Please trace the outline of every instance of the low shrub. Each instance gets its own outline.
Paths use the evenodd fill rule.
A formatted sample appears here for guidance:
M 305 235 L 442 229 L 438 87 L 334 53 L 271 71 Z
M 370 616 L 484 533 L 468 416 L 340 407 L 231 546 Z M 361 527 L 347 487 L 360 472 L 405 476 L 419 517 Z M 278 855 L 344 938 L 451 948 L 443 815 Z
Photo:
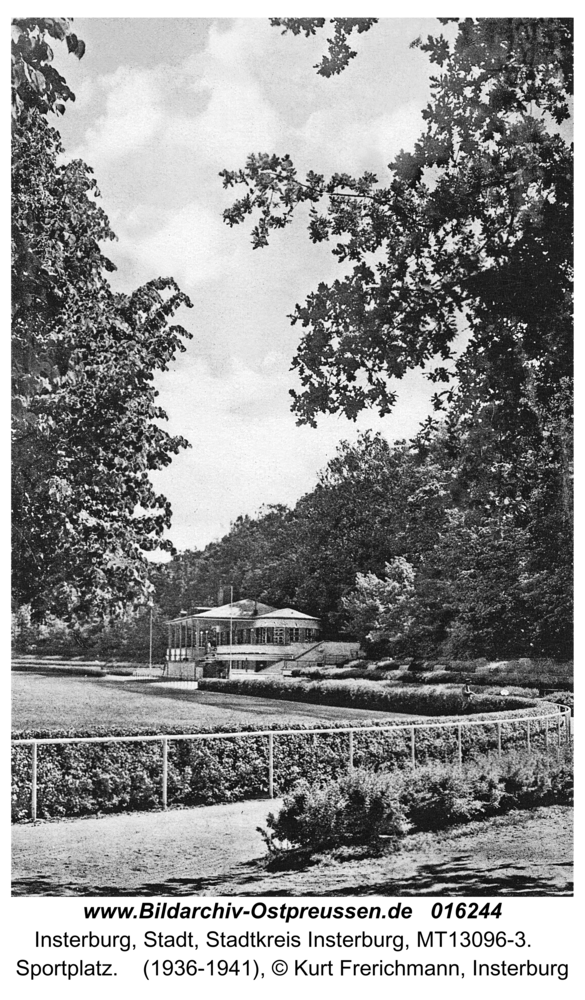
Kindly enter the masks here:
M 468 674 L 474 673 L 478 668 L 478 662 L 475 660 L 453 660 L 445 663 L 445 669 L 453 673 Z M 482 666 L 486 663 L 482 658 L 481 664 Z
M 316 666 L 312 667 L 293 668 L 290 673 L 292 678 L 304 678 L 310 680 L 328 680 L 332 679 L 339 680 L 356 679 L 379 680 L 379 677 L 372 673 L 371 668 L 362 665 L 358 667 L 328 667 L 324 666 L 320 667 Z
M 346 844 L 364 844 L 380 837 L 397 838 L 407 832 L 408 824 L 405 811 L 399 800 L 397 789 L 388 776 L 365 771 L 355 771 L 325 785 L 311 784 L 305 780 L 299 783 L 287 797 L 278 815 L 268 814 L 267 825 L 270 833 L 261 830 L 269 850 L 274 850 L 279 842 L 286 842 L 305 849 L 320 850 Z
M 377 682 L 390 678 L 396 681 L 398 668 L 398 664 L 391 666 L 385 665 L 387 661 L 372 664 L 362 662 L 359 667 L 335 667 L 319 666 L 296 668 L 291 669 L 290 676 L 294 678 L 303 678 L 307 680 L 343 680 L 356 679 Z M 412 684 L 412 674 L 405 674 Z M 449 674 L 449 681 L 453 684 L 453 676 Z
M 400 665 L 398 661 L 393 659 L 383 659 L 374 664 L 376 670 L 389 670 L 393 671 L 399 669 Z
M 573 691 L 573 661 L 561 663 L 546 659 L 530 660 L 524 659 L 506 661 L 495 666 L 482 669 L 474 676 L 474 683 L 491 685 L 495 684 L 537 687 L 540 691 L 548 689 Z
M 475 785 L 470 779 L 469 770 L 459 771 L 441 764 L 431 764 L 415 771 L 406 781 L 403 775 L 400 780 L 400 799 L 414 828 L 418 830 L 436 830 L 455 824 L 468 821 L 478 816 L 482 811 L 481 801 L 475 797 Z
M 515 808 L 531 808 L 538 805 L 569 804 L 573 802 L 573 759 L 567 754 L 556 761 L 546 754 L 536 753 L 529 757 L 517 755 L 507 760 L 486 759 L 471 762 L 460 771 L 435 763 L 410 773 L 400 771 L 372 773 L 368 770 L 359 769 L 334 781 L 301 782 L 286 796 L 280 813 L 267 816 L 267 831 L 261 831 L 270 851 L 281 850 L 285 844 L 311 851 L 325 850 L 349 844 L 376 844 L 382 837 L 394 842 L 410 831 L 435 831 L 473 820 L 497 815 Z

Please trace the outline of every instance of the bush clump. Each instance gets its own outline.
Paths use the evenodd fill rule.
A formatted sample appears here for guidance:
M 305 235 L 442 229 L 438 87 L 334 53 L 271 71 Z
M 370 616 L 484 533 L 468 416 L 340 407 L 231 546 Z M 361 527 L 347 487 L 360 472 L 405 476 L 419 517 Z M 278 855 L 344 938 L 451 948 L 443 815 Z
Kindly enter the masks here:
M 387 775 L 361 770 L 357 770 L 325 784 L 310 784 L 307 780 L 300 781 L 287 796 L 278 816 L 269 813 L 267 824 L 271 833 L 261 832 L 270 850 L 279 842 L 286 842 L 304 849 L 325 849 L 345 844 L 363 844 L 380 837 L 396 838 L 405 834 L 409 826 L 404 808 L 399 800 L 397 789 Z
M 473 820 L 491 817 L 514 809 L 556 804 L 568 805 L 573 803 L 573 760 L 568 753 L 556 760 L 543 752 L 528 756 L 517 754 L 506 760 L 483 759 L 471 762 L 459 772 L 443 764 L 433 763 L 408 774 L 404 770 L 373 773 L 366 769 L 358 769 L 334 781 L 301 782 L 286 796 L 280 813 L 267 816 L 267 830 L 261 832 L 270 851 L 281 851 L 284 845 L 312 851 L 326 850 L 346 845 L 376 844 L 383 838 L 392 844 L 409 832 L 435 831 Z

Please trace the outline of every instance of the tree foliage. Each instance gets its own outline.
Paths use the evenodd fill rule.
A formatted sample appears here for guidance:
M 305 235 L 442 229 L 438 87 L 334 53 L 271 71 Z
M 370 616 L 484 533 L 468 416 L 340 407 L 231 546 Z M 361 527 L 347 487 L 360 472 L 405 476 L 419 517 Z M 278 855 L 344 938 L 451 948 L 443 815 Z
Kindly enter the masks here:
M 358 53 L 349 46 L 348 39 L 354 30 L 359 34 L 367 31 L 377 22 L 378 18 L 331 18 L 330 23 L 334 30 L 332 38 L 328 38 L 328 52 L 315 67 L 319 75 L 327 77 L 341 73 Z M 282 27 L 282 34 L 291 33 L 295 35 L 304 34 L 306 38 L 314 35 L 326 25 L 326 18 L 270 18 L 271 26 Z
M 384 563 L 404 557 L 415 572 L 407 626 L 399 632 L 410 652 L 501 655 L 535 651 L 569 656 L 571 627 L 572 345 L 572 148 L 565 139 L 573 91 L 572 20 L 559 18 L 442 18 L 446 33 L 413 42 L 436 68 L 419 140 L 390 163 L 387 183 L 368 172 L 357 178 L 340 171 L 329 178 L 313 169 L 301 177 L 289 154 L 251 153 L 242 169 L 222 171 L 224 187 L 245 191 L 223 215 L 230 227 L 253 217 L 252 247 L 266 247 L 274 231 L 288 227 L 300 207 L 307 207 L 310 240 L 330 243 L 342 275 L 329 284 L 320 282 L 290 317 L 303 331 L 293 364 L 302 388 L 291 392 L 298 422 L 315 425 L 319 413 L 341 413 L 352 419 L 367 406 L 389 414 L 396 400 L 396 384 L 409 370 L 422 369 L 435 385 L 434 412 L 420 429 L 412 455 L 401 462 L 380 496 L 363 439 L 358 450 L 365 477 L 358 503 L 339 486 L 330 512 L 322 485 L 300 503 L 311 509 L 315 544 L 307 558 L 305 582 L 324 607 L 332 608 L 334 589 L 361 636 L 377 629 L 385 613 L 390 616 L 381 630 L 392 638 L 391 600 L 382 614 L 379 595 L 389 586 Z M 325 28 L 325 19 L 272 19 L 293 35 L 313 35 Z M 341 49 L 335 63 L 335 37 L 317 71 L 324 76 L 347 69 L 351 57 Z M 427 491 L 436 503 L 418 513 L 416 499 Z M 353 31 L 354 21 L 336 18 L 336 32 Z M 350 565 L 358 575 L 353 594 L 346 589 Z M 399 452 L 383 460 L 387 475 Z M 358 540 L 370 532 L 370 552 Z
M 50 111 L 63 115 L 66 100 L 75 101 L 75 96 L 60 73 L 51 65 L 54 57 L 48 38 L 65 42 L 69 52 L 81 59 L 85 52 L 85 44 L 72 30 L 72 18 L 25 18 L 12 20 L 12 113 L 15 118 L 26 108 L 34 108 L 43 113 Z
M 29 605 L 34 619 L 41 619 L 49 612 L 60 617 L 119 614 L 145 600 L 150 590 L 145 553 L 157 548 L 172 549 L 162 532 L 170 525 L 171 510 L 168 501 L 153 490 L 148 472 L 165 467 L 186 441 L 169 435 L 159 424 L 167 416 L 156 403 L 155 371 L 165 371 L 189 334 L 171 319 L 180 306 L 191 304 L 172 279 L 157 278 L 130 294 L 115 294 L 107 279 L 114 266 L 101 248 L 113 237 L 91 169 L 81 161 L 64 162 L 60 139 L 43 114 L 63 92 L 62 84 L 47 70 L 44 84 L 34 75 L 14 91 L 12 196 L 13 366 L 13 467 L 14 595 L 16 603 Z M 70 50 L 82 54 L 67 22 L 18 21 L 20 51 L 25 65 L 50 59 L 43 47 L 45 34 L 67 39 Z
M 398 647 L 408 636 L 412 621 L 412 611 L 415 575 L 413 567 L 404 557 L 398 557 L 384 566 L 384 578 L 380 578 L 373 573 L 357 574 L 355 591 L 342 598 L 342 604 L 347 616 L 349 630 L 363 640 L 374 639 L 379 632 L 394 646 Z
M 402 151 L 390 165 L 390 183 L 383 187 L 372 172 L 356 178 L 340 172 L 328 179 L 312 170 L 301 180 L 289 155 L 251 154 L 243 169 L 222 171 L 224 187 L 245 186 L 245 193 L 223 215 L 230 226 L 256 215 L 252 245 L 266 247 L 271 231 L 288 226 L 298 205 L 310 205 L 309 234 L 313 242 L 332 241 L 334 254 L 347 273 L 329 285 L 321 283 L 291 315 L 304 331 L 293 363 L 303 384 L 292 405 L 300 421 L 314 424 L 319 412 L 341 412 L 352 418 L 367 405 L 388 413 L 396 398 L 389 379 L 402 378 L 407 370 L 425 366 L 434 383 L 449 383 L 457 338 L 464 324 L 469 344 L 458 367 L 459 381 L 473 352 L 497 353 L 511 332 L 522 363 L 522 374 L 532 365 L 539 390 L 545 393 L 558 378 L 570 374 L 570 317 L 572 202 L 572 154 L 557 127 L 568 118 L 572 85 L 572 25 L 568 19 L 484 19 L 457 20 L 459 30 L 452 44 L 443 36 L 415 42 L 440 70 L 431 81 L 431 99 L 423 114 L 425 130 L 411 152 Z M 437 393 L 435 403 L 440 409 L 451 396 L 453 389 Z M 499 391 L 495 378 L 489 389 Z

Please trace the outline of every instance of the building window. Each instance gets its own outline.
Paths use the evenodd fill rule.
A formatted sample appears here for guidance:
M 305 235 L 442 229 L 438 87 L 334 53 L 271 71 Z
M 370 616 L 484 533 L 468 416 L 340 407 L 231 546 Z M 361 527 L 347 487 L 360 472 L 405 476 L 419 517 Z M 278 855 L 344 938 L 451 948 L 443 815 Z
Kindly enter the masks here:
M 285 645 L 285 629 L 282 627 L 274 627 L 274 643 L 280 645 Z

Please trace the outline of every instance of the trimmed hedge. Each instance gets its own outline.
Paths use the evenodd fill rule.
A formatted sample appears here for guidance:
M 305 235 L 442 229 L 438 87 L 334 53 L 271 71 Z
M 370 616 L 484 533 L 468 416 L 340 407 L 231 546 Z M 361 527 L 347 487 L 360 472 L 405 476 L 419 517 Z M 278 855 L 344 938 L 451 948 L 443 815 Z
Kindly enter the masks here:
M 332 679 L 336 680 L 357 679 L 366 679 L 374 681 L 378 681 L 385 675 L 381 672 L 377 674 L 374 672 L 374 668 L 362 665 L 355 667 L 304 667 L 291 669 L 290 674 L 291 678 L 302 678 L 308 680 L 321 680 Z
M 571 709 L 571 715 L 574 715 L 574 695 L 572 692 L 564 691 L 556 691 L 546 695 L 546 701 L 553 704 L 562 705 Z
M 385 681 L 374 683 L 357 679 L 310 681 L 273 677 L 250 677 L 226 680 L 206 679 L 199 681 L 199 689 L 210 691 L 313 703 L 338 707 L 349 707 L 409 714 L 423 714 L 431 717 L 450 715 L 487 713 L 533 707 L 535 701 L 516 696 L 506 697 L 476 692 L 470 705 L 464 705 L 460 690 L 434 690 L 425 686 L 404 687 Z
M 301 678 L 306 681 L 358 679 L 378 684 L 383 681 L 387 681 L 394 686 L 400 685 L 418 688 L 422 685 L 450 685 L 456 692 L 460 692 L 462 681 L 457 679 L 452 672 L 444 670 L 424 671 L 414 675 L 411 671 L 398 673 L 379 664 L 375 666 L 348 669 L 344 668 L 300 668 L 291 670 L 290 674 L 292 678 Z M 474 674 L 472 688 L 477 695 L 476 687 L 488 688 L 481 694 L 491 694 L 500 697 L 501 690 L 505 688 L 509 696 L 532 699 L 539 697 L 540 688 L 534 687 L 528 678 L 518 685 L 503 681 L 498 682 L 498 677 L 487 672 L 483 674 Z
M 161 801 L 162 743 L 137 741 L 130 743 L 110 743 L 43 745 L 38 747 L 38 818 L 53 818 L 160 808 Z M 268 792 L 268 737 L 243 738 L 231 737 L 209 740 L 170 740 L 168 744 L 168 805 L 193 806 L 262 797 Z M 278 727 L 271 727 L 274 734 L 274 785 L 276 794 L 283 794 L 302 778 L 336 778 L 347 771 L 349 747 L 347 728 L 353 724 L 340 722 L 325 726 L 335 732 L 315 735 L 315 724 L 279 727 L 296 731 L 278 737 Z M 374 731 L 353 732 L 353 757 L 355 766 L 374 770 L 411 764 L 411 731 L 414 726 L 417 764 L 435 760 L 454 762 L 458 757 L 457 730 L 419 728 L 428 720 L 412 717 L 406 730 L 402 719 L 374 722 Z M 14 821 L 26 820 L 30 814 L 31 778 L 31 745 L 18 743 L 21 739 L 106 735 L 101 727 L 83 732 L 37 730 L 19 733 L 12 749 L 13 767 L 12 805 Z M 515 714 L 507 712 L 473 717 L 480 724 L 462 728 L 462 748 L 464 759 L 497 749 L 497 720 L 511 721 Z M 516 720 L 514 724 L 501 725 L 501 742 L 504 753 L 527 744 L 528 721 Z M 163 735 L 183 734 L 189 731 L 185 726 L 170 728 L 163 734 L 152 728 L 112 729 L 107 735 Z M 531 722 L 531 744 L 535 747 L 544 745 L 544 722 Z M 261 726 L 224 727 L 209 730 L 214 733 L 237 732 L 255 733 Z M 555 713 L 555 707 L 541 704 L 522 713 L 529 715 Z
M 453 676 L 453 672 L 464 675 L 473 673 L 473 683 L 479 685 L 495 685 L 506 687 L 510 685 L 542 689 L 549 688 L 560 690 L 573 690 L 573 661 L 561 663 L 546 659 L 527 660 L 512 660 L 504 661 L 498 666 L 488 666 L 485 660 L 457 661 L 441 664 L 441 669 L 436 671 L 442 681 L 445 674 Z M 437 681 L 436 675 L 432 682 Z
M 445 662 L 445 669 L 452 672 L 466 674 L 474 672 L 478 669 L 485 666 L 488 662 L 485 657 L 468 660 L 453 660 Z

